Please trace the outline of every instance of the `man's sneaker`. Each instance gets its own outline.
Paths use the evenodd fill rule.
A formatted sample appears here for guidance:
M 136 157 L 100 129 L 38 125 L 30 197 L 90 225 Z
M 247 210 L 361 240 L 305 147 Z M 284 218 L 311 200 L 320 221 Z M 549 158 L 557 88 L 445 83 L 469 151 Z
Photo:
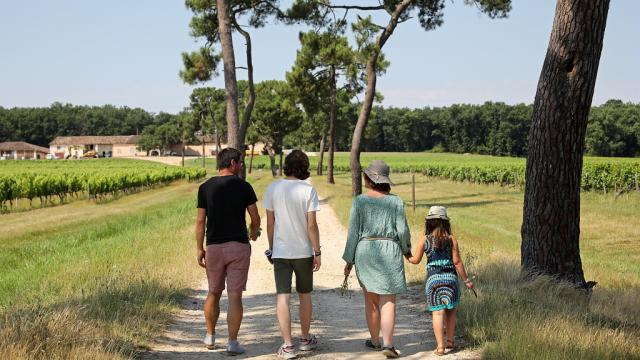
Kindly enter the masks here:
M 277 354 L 277 356 L 281 358 L 288 359 L 293 359 L 297 357 L 296 348 L 292 345 L 288 345 L 284 344 L 278 349 Z
M 234 341 L 230 340 L 229 339 L 226 351 L 224 353 L 225 355 L 234 356 L 239 355 L 245 353 L 246 350 L 242 347 L 240 345 L 238 341 Z
M 318 342 L 316 336 L 311 334 L 310 333 L 308 339 L 300 337 L 299 342 L 299 350 L 302 351 L 307 351 L 314 350 L 317 346 Z
M 381 351 L 382 349 L 382 347 L 380 343 L 376 344 L 371 341 L 370 339 L 365 341 L 365 347 L 370 350 L 375 351 Z
M 215 334 L 207 334 L 204 339 L 204 343 L 208 350 L 213 350 L 215 349 Z

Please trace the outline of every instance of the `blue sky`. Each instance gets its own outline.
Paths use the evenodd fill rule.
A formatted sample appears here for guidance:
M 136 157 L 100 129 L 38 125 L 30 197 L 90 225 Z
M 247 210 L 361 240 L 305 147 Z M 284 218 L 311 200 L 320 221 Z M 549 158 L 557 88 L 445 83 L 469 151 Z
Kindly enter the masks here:
M 192 87 L 183 84 L 178 75 L 181 65 L 180 52 L 195 49 L 199 46 L 189 35 L 188 23 L 191 16 L 181 0 L 30 0 L 32 1 L 0 1 L 0 106 L 47 106 L 54 102 L 95 105 L 110 104 L 142 108 L 155 112 L 177 112 L 187 105 Z M 391 66 L 377 84 L 385 98 L 384 105 L 417 107 L 448 105 L 454 103 L 481 103 L 488 100 L 531 104 L 547 45 L 555 8 L 555 0 L 514 0 L 512 13 L 508 19 L 491 20 L 460 0 L 447 3 L 444 27 L 428 32 L 423 31 L 415 19 L 400 25 L 384 49 Z M 593 104 L 599 104 L 611 98 L 640 103 L 640 48 L 637 43 L 640 32 L 640 23 L 635 18 L 640 12 L 640 0 L 612 1 Z M 256 80 L 281 79 L 293 63 L 298 45 L 297 33 L 303 28 L 272 25 L 253 31 L 255 74 Z M 236 36 L 235 41 L 238 66 L 244 63 L 244 43 Z M 219 77 L 206 85 L 222 87 L 223 82 Z M 240 69 L 237 78 L 247 78 Z

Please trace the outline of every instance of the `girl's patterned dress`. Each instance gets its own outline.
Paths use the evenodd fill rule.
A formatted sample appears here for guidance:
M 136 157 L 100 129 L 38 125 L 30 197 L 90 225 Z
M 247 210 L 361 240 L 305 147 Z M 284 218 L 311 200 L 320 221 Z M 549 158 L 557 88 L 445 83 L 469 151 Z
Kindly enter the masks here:
M 427 305 L 429 311 L 435 311 L 445 309 L 453 309 L 458 305 L 460 297 L 459 287 L 457 275 L 452 259 L 452 242 L 450 238 L 441 242 L 444 244 L 439 248 L 434 247 L 436 239 L 431 235 L 427 235 L 424 251 L 427 257 L 426 271 L 427 275 L 426 287 Z

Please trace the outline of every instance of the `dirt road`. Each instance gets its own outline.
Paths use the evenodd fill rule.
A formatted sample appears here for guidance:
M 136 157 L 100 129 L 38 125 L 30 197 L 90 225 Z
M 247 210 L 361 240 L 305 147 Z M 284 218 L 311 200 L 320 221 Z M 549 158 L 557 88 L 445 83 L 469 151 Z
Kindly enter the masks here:
M 323 254 L 322 268 L 314 277 L 313 313 L 312 332 L 318 336 L 320 343 L 317 350 L 299 356 L 316 359 L 385 359 L 379 352 L 366 352 L 364 342 L 369 337 L 364 314 L 363 298 L 353 271 L 351 277 L 351 297 L 341 297 L 339 291 L 343 278 L 342 272 L 344 264 L 341 258 L 347 233 L 328 204 L 323 204 L 318 216 Z M 275 288 L 272 267 L 264 257 L 263 252 L 267 247 L 266 230 L 263 236 L 254 243 L 248 282 L 244 298 L 244 318 L 238 339 L 248 352 L 237 358 L 273 359 L 276 351 L 282 342 L 276 322 L 275 307 Z M 143 359 L 206 359 L 227 358 L 223 354 L 227 336 L 225 319 L 226 299 L 223 294 L 222 311 L 217 329 L 217 350 L 211 351 L 204 347 L 202 341 L 206 331 L 202 309 L 202 305 L 207 292 L 207 284 L 203 273 L 203 281 L 176 316 L 175 322 L 157 342 L 148 353 L 144 354 Z M 405 359 L 441 358 L 432 354 L 435 344 L 429 316 L 425 311 L 422 289 L 414 289 L 398 298 L 395 344 Z M 292 304 L 292 328 L 295 336 L 299 336 L 298 307 L 297 298 L 294 294 Z M 477 351 L 463 351 L 448 355 L 444 359 L 475 359 L 481 357 Z

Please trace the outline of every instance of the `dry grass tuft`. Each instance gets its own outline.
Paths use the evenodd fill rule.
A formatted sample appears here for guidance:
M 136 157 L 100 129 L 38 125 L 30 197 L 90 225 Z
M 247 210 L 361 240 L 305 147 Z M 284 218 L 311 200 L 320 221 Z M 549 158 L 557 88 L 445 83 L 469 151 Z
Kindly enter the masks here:
M 192 232 L 195 184 L 186 184 L 141 194 L 100 206 L 86 202 L 86 211 L 102 211 L 109 216 L 98 221 L 87 221 L 81 217 L 69 217 L 61 221 L 46 221 L 50 217 L 56 219 L 53 209 L 35 210 L 27 214 L 12 214 L 4 221 L 15 222 L 18 215 L 25 215 L 25 221 L 33 215 L 39 220 L 30 227 L 26 223 L 14 232 L 18 237 L 0 233 L 0 240 L 5 247 L 0 255 L 0 359 L 126 359 L 136 357 L 151 337 L 159 332 L 171 319 L 172 312 L 189 287 L 201 273 L 196 270 L 191 249 L 193 245 Z M 70 204 L 70 213 L 82 214 L 82 203 Z

